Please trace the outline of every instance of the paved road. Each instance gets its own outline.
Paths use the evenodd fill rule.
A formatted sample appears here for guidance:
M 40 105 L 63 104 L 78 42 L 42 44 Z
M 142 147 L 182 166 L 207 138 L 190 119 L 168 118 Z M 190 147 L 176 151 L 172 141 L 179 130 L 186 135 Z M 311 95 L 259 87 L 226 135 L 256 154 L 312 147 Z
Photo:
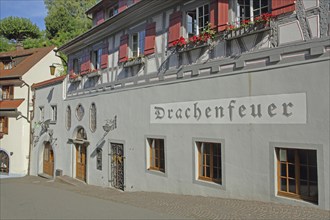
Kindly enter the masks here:
M 39 180 L 29 183 L 11 181 L 5 180 L 1 180 L 0 187 L 0 203 L 0 219 L 83 219 L 175 219 L 174 217 L 168 214 L 159 213 L 145 209 L 136 207 L 129 205 L 78 194 L 78 193 L 56 188 L 45 186 L 40 184 Z
M 216 198 L 197 196 L 188 196 L 159 193 L 135 192 L 120 192 L 116 190 L 83 184 L 70 185 L 62 182 L 58 179 L 54 182 L 43 178 L 30 176 L 30 177 L 11 179 L 0 179 L 0 219 L 13 218 L 52 219 L 167 219 L 257 219 L 287 219 L 330 220 L 330 212 L 314 208 L 300 207 L 263 202 Z

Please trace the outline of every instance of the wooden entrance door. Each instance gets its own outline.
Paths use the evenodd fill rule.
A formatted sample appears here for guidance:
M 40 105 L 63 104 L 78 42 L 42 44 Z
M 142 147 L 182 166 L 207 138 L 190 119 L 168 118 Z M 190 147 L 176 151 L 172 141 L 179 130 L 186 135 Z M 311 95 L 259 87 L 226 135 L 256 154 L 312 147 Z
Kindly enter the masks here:
M 4 151 L 0 151 L 0 173 L 3 173 L 8 174 L 9 172 L 9 158 L 8 154 Z
M 48 175 L 51 176 L 53 176 L 54 170 L 54 155 L 52 147 L 49 142 L 45 144 L 43 159 L 43 172 Z
M 77 144 L 75 145 L 76 149 L 76 178 L 83 181 L 86 181 L 86 146 L 79 144 Z
M 125 185 L 124 184 L 124 148 L 123 144 L 121 144 L 111 143 L 111 180 L 112 186 L 118 189 L 123 190 L 124 190 Z

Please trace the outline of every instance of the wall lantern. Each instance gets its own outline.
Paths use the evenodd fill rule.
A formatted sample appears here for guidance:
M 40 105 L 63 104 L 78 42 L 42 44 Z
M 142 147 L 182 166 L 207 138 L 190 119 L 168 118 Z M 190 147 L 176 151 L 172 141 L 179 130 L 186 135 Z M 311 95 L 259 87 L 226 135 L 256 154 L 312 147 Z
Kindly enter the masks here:
M 55 73 L 56 67 L 53 63 L 50 67 L 49 65 L 50 69 L 50 74 L 53 76 Z

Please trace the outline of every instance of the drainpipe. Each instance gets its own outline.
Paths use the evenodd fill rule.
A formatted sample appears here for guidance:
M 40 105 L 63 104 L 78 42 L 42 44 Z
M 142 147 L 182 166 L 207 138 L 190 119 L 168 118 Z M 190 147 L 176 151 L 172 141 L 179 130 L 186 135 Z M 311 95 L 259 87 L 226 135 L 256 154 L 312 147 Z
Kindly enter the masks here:
M 21 117 L 26 119 L 29 124 L 30 128 L 29 139 L 29 147 L 28 164 L 28 175 L 30 175 L 30 168 L 31 152 L 31 147 L 32 141 L 31 143 L 32 139 L 31 136 L 32 126 L 30 118 L 29 120 L 30 113 L 29 109 L 30 99 L 30 85 L 28 85 L 22 78 L 18 79 L 22 82 L 23 82 L 23 85 L 19 86 L 22 88 L 23 86 L 27 86 L 28 87 L 27 108 L 27 115 L 25 116 L 21 115 Z M 34 110 L 34 105 L 33 108 Z

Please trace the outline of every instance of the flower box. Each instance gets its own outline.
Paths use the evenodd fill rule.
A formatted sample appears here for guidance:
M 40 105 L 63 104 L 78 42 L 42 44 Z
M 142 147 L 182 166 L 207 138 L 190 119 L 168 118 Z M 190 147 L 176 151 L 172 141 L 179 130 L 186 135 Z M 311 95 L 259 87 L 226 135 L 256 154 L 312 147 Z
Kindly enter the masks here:
M 88 78 L 97 77 L 99 77 L 101 74 L 99 70 L 93 70 L 93 72 L 91 72 L 88 74 L 87 75 Z
M 225 35 L 225 39 L 229 40 L 257 33 L 262 32 L 269 30 L 270 30 L 269 22 L 258 22 L 260 23 L 256 23 L 241 27 L 229 30 L 226 31 Z
M 76 82 L 80 82 L 82 79 L 83 78 L 79 75 L 72 75 L 70 76 L 69 77 L 69 81 L 72 83 Z
M 190 42 L 184 46 L 177 46 L 176 50 L 177 50 L 178 54 L 179 53 L 187 52 L 192 50 L 199 49 L 203 48 L 208 47 L 211 45 L 211 40 L 209 39 L 205 42 Z
M 143 58 L 139 57 L 140 58 L 136 58 L 131 60 L 126 61 L 123 65 L 124 68 L 132 67 L 134 66 L 143 65 L 145 62 Z

